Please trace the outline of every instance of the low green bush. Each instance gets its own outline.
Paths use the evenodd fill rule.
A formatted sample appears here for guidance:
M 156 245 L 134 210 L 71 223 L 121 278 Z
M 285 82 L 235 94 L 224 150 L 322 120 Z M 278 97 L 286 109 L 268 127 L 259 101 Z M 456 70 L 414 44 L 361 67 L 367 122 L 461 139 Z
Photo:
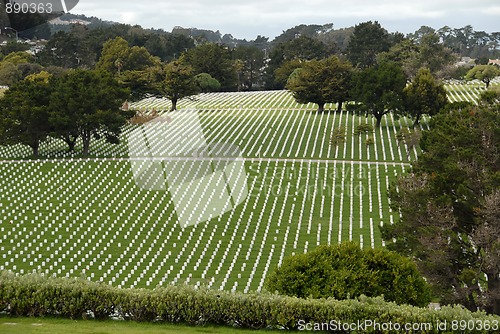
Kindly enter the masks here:
M 362 123 L 358 125 L 357 125 L 354 131 L 354 134 L 357 135 L 372 133 L 374 132 L 374 129 L 372 125 L 368 123 Z
M 331 136 L 330 143 L 334 146 L 345 143 L 346 137 L 346 131 L 345 127 L 340 127 L 335 129 L 334 129 Z
M 380 297 L 372 298 L 361 296 L 355 299 L 340 300 L 330 299 L 303 299 L 265 293 L 253 293 L 247 294 L 205 289 L 196 289 L 190 286 L 168 286 L 152 290 L 142 289 L 121 289 L 100 283 L 91 282 L 81 278 L 72 279 L 51 277 L 35 274 L 19 276 L 9 272 L 0 272 L 0 312 L 15 316 L 54 316 L 78 319 L 87 317 L 128 319 L 136 321 L 148 321 L 191 324 L 196 325 L 210 324 L 259 329 L 300 329 L 303 324 L 322 324 L 334 321 L 345 323 L 356 323 L 368 320 L 378 323 L 428 323 L 434 325 L 438 322 L 447 323 L 449 330 L 443 331 L 433 327 L 424 333 L 458 332 L 450 327 L 454 323 L 458 326 L 458 321 L 480 324 L 490 324 L 490 328 L 498 328 L 500 317 L 478 312 L 473 313 L 459 306 L 443 307 L 440 311 L 389 302 Z M 362 332 L 375 333 L 390 333 L 395 331 L 367 327 Z M 488 333 L 492 330 L 478 330 L 476 326 L 473 330 L 465 329 L 460 333 Z
M 266 283 L 269 291 L 275 291 L 281 294 L 303 298 L 312 297 L 312 298 L 331 297 L 338 299 L 347 299 L 364 295 L 372 297 L 383 295 L 389 301 L 393 301 L 399 304 L 409 304 L 417 306 L 427 306 L 431 299 L 430 289 L 412 261 L 405 257 L 385 249 L 361 249 L 357 243 L 347 242 L 337 245 L 322 245 L 307 253 L 295 255 L 284 259 L 282 265 L 269 274 Z

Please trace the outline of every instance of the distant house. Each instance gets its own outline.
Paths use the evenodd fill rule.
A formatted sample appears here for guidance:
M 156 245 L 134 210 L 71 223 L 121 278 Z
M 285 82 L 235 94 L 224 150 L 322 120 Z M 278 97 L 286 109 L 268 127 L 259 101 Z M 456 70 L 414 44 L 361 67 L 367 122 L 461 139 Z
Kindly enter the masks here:
M 69 21 L 71 25 L 72 24 L 83 25 L 85 26 L 90 24 L 91 22 L 83 20 L 77 19 L 73 19 Z
M 31 47 L 30 48 L 30 49 L 26 51 L 28 53 L 32 55 L 32 56 L 36 56 L 39 52 L 44 51 L 42 50 L 46 47 L 43 45 L 36 45 Z
M 60 18 L 56 18 L 52 20 L 51 19 L 50 23 L 56 25 L 71 25 L 75 24 L 78 25 L 83 25 L 85 26 L 91 24 L 91 22 L 83 20 L 77 19 L 73 19 L 69 21 L 63 20 L 60 19 Z
M 489 59 L 488 65 L 495 65 L 500 66 L 500 59 Z

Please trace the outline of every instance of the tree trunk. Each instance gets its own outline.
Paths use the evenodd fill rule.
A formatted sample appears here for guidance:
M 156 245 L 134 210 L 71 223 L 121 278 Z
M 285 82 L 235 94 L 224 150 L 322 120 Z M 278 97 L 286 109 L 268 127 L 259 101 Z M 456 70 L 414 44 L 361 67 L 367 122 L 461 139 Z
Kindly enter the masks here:
M 380 128 L 383 115 L 384 114 L 374 114 L 374 115 L 376 119 L 376 128 Z
M 338 104 L 337 108 L 337 112 L 340 113 L 342 111 L 343 101 L 339 101 Z
M 320 113 L 324 112 L 324 107 L 325 103 L 318 103 L 318 113 Z
M 421 114 L 417 114 L 417 115 L 413 124 L 412 127 L 414 129 L 419 125 L 419 121 L 421 116 Z
M 75 148 L 76 144 L 76 142 L 74 141 L 69 141 L 68 144 L 69 148 L 69 152 L 73 152 Z
M 69 147 L 68 152 L 73 152 L 75 148 L 76 144 L 77 137 L 72 139 L 70 135 L 68 135 L 63 138 L 63 139 Z
M 178 100 L 177 98 L 173 98 L 171 101 L 172 102 L 172 106 L 170 110 L 171 111 L 177 110 L 177 104 Z
M 250 75 L 249 90 L 252 90 L 254 77 L 253 72 L 254 64 L 252 60 L 250 63 Z
M 83 148 L 83 156 L 87 157 L 89 154 L 90 149 L 91 133 L 89 132 L 84 132 L 83 136 L 82 134 Z
M 493 314 L 500 315 L 500 280 L 498 277 L 498 273 L 487 273 L 488 279 L 488 287 L 487 292 L 489 296 L 488 297 L 489 302 L 486 308 L 486 312 Z
M 40 157 L 39 156 L 39 144 L 40 144 L 38 140 L 37 140 L 31 145 L 33 152 L 33 156 L 36 158 Z

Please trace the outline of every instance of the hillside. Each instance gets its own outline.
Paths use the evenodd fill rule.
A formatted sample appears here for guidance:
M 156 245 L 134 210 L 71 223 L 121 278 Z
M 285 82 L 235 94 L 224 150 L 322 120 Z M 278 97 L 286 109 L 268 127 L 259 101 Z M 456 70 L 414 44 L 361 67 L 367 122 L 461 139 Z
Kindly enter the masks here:
M 231 198 L 224 198 L 224 191 L 210 177 L 201 183 L 175 186 L 179 177 L 183 178 L 203 162 L 197 159 L 162 160 L 161 149 L 170 151 L 179 139 L 166 131 L 147 153 L 137 140 L 140 128 L 127 125 L 120 145 L 111 145 L 97 140 L 90 151 L 94 158 L 82 160 L 69 157 L 62 143 L 53 139 L 40 150 L 50 159 L 36 160 L 19 160 L 29 156 L 29 150 L 18 145 L 0 148 L 0 211 L 0 269 L 23 273 L 35 271 L 56 276 L 81 276 L 123 287 L 149 287 L 186 282 L 194 285 L 246 292 L 262 290 L 266 275 L 288 255 L 304 252 L 322 244 L 353 240 L 366 247 L 383 247 L 378 226 L 396 221 L 400 217 L 390 209 L 386 191 L 391 182 L 406 171 L 418 152 L 416 148 L 409 149 L 396 138 L 398 130 L 412 126 L 411 119 L 386 117 L 380 128 L 371 133 L 354 135 L 357 125 L 374 123 L 373 119 L 345 113 L 315 113 L 315 106 L 297 104 L 288 91 L 201 94 L 194 99 L 180 101 L 185 114 L 165 114 L 172 118 L 195 114 L 197 121 L 182 126 L 200 126 L 207 143 L 229 143 L 239 148 L 239 158 L 226 160 L 226 181 L 231 189 Z M 475 100 L 483 86 L 451 83 L 447 86 L 451 100 Z M 169 109 L 169 102 L 161 99 L 148 99 L 135 104 L 133 108 L 162 111 Z M 149 153 L 157 156 L 165 171 L 160 174 L 152 172 L 152 161 L 144 158 Z M 333 146 L 330 137 L 336 128 L 345 132 L 345 141 Z M 165 178 L 160 188 L 148 186 Z M 197 216 L 210 217 L 207 221 L 196 221 Z

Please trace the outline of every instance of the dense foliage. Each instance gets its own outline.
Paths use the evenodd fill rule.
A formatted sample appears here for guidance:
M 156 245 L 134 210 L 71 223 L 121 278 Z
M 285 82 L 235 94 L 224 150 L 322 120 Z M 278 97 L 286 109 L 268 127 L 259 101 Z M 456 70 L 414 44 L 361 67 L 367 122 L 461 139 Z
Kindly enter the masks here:
M 419 274 L 415 265 L 412 261 L 396 253 L 383 249 L 361 249 L 356 243 L 344 243 L 339 245 L 327 246 L 321 246 L 307 253 L 292 256 L 284 260 L 283 264 L 268 276 L 267 288 L 271 291 L 276 291 L 281 294 L 303 298 L 322 298 L 333 297 L 337 299 L 345 299 L 357 297 L 364 295 L 371 297 L 383 295 L 386 300 L 395 302 L 399 304 L 410 304 L 420 306 L 426 306 L 430 300 L 430 292 L 424 280 Z
M 223 46 L 211 43 L 213 44 L 203 44 L 196 48 L 188 50 L 187 52 L 183 54 L 182 61 L 193 69 L 193 75 L 203 73 L 207 73 L 220 82 L 222 90 L 233 90 L 237 85 L 237 71 L 231 58 L 231 54 L 229 49 Z
M 382 52 L 388 51 L 391 45 L 389 34 L 376 20 L 375 22 L 370 21 L 361 23 L 355 26 L 354 31 L 347 48 L 347 56 L 350 62 L 355 66 L 361 68 L 371 67 L 376 64 L 376 55 Z
M 349 62 L 340 60 L 337 56 L 333 56 L 322 60 L 315 60 L 305 63 L 299 68 L 294 71 L 288 80 L 286 88 L 291 90 L 296 100 L 301 103 L 305 103 L 312 102 L 318 104 L 318 111 L 322 112 L 326 103 L 338 103 L 338 111 L 340 111 L 344 102 L 348 101 L 350 92 L 351 85 L 352 67 Z
M 195 94 L 200 91 L 193 75 L 193 68 L 189 65 L 185 64 L 181 61 L 175 61 L 166 65 L 164 69 L 164 79 L 161 92 L 172 101 L 172 105 L 171 110 L 176 110 L 178 100 Z
M 194 69 L 194 75 L 208 73 L 221 84 L 221 90 L 227 91 L 264 89 L 283 89 L 289 76 L 297 66 L 283 72 L 281 68 L 300 62 L 325 59 L 334 55 L 343 60 L 347 60 L 356 68 L 371 67 L 380 62 L 393 61 L 400 64 L 409 78 L 413 78 L 421 67 L 429 68 L 433 75 L 448 78 L 460 69 L 451 66 L 458 60 L 458 56 L 474 56 L 482 64 L 499 57 L 499 33 L 489 34 L 474 30 L 469 26 L 458 29 L 447 27 L 436 30 L 424 26 L 412 34 L 390 33 L 377 22 L 367 21 L 350 28 L 334 29 L 333 24 L 317 25 L 301 25 L 288 29 L 271 41 L 267 37 L 257 36 L 254 41 L 239 40 L 228 34 L 193 28 L 175 27 L 171 32 L 121 24 L 113 24 L 93 18 L 66 14 L 64 20 L 77 19 L 87 21 L 89 25 L 52 25 L 52 34 L 46 43 L 42 43 L 44 47 L 30 63 L 39 66 L 30 69 L 31 73 L 45 70 L 55 73 L 48 67 L 92 69 L 105 69 L 114 73 L 157 65 L 150 57 L 165 63 L 184 57 Z M 16 64 L 0 61 L 0 85 L 11 85 L 28 75 Z M 27 51 L 30 47 L 26 44 L 11 42 L 0 48 L 0 60 L 12 52 Z M 129 49 L 123 52 L 118 46 L 126 43 Z M 33 31 L 27 33 L 26 37 L 33 38 Z
M 129 95 L 128 91 L 121 86 L 108 72 L 96 71 L 75 70 L 66 73 L 60 77 L 51 76 L 48 72 L 42 72 L 38 74 L 29 76 L 24 80 L 17 83 L 7 90 L 0 102 L 0 144 L 14 144 L 19 143 L 31 146 L 33 154 L 37 158 L 40 144 L 49 136 L 63 139 L 68 145 L 70 151 L 74 149 L 77 138 L 81 138 L 83 145 L 83 155 L 88 155 L 92 138 L 104 137 L 109 143 L 118 143 L 122 128 L 126 121 L 133 116 L 133 112 L 120 110 L 122 105 Z
M 391 47 L 388 51 L 379 53 L 377 57 L 378 62 L 383 62 L 390 61 L 397 62 L 403 69 L 406 75 L 410 78 L 414 78 L 418 71 L 422 68 L 427 68 L 434 75 L 441 78 L 450 76 L 450 73 L 456 72 L 458 68 L 452 65 L 457 62 L 458 58 L 451 50 L 441 43 L 438 35 L 432 32 L 428 32 L 416 40 L 410 38 L 402 40 Z
M 89 317 L 100 319 L 114 318 L 137 321 L 150 321 L 198 325 L 209 324 L 258 329 L 299 329 L 308 324 L 321 324 L 333 321 L 344 323 L 364 323 L 368 321 L 379 323 L 390 323 L 402 326 L 407 323 L 425 323 L 430 325 L 425 333 L 444 333 L 436 328 L 436 322 L 448 323 L 447 334 L 452 332 L 452 323 L 459 327 L 459 321 L 474 323 L 473 331 L 466 328 L 462 333 L 487 333 L 493 328 L 498 328 L 500 318 L 479 312 L 472 313 L 458 306 L 444 307 L 439 311 L 405 305 L 401 306 L 385 301 L 381 298 L 370 298 L 364 297 L 340 301 L 333 299 L 304 299 L 266 294 L 242 294 L 201 288 L 197 290 L 189 286 L 169 286 L 153 290 L 145 289 L 119 289 L 103 284 L 89 282 L 83 279 L 71 279 L 47 277 L 35 274 L 20 276 L 7 272 L 0 272 L 0 311 L 15 316 L 56 316 L 74 319 Z M 376 333 L 381 331 L 374 327 L 365 326 L 363 332 Z M 477 330 L 476 323 L 482 325 L 484 330 Z
M 391 199 L 395 209 L 402 213 L 401 221 L 393 225 L 385 225 L 382 230 L 384 239 L 397 241 L 387 244 L 389 248 L 414 257 L 423 273 L 435 287 L 435 293 L 440 296 L 443 303 L 460 303 L 472 310 L 479 308 L 498 314 L 500 313 L 500 229 L 499 213 L 500 203 L 500 116 L 498 103 L 482 103 L 478 106 L 462 105 L 448 107 L 430 120 L 430 130 L 424 132 L 421 144 L 423 152 L 413 166 L 412 172 L 400 179 L 391 191 Z
M 122 105 L 129 95 L 128 91 L 122 87 L 107 71 L 94 71 L 76 70 L 68 73 L 61 78 L 53 80 L 54 89 L 50 97 L 50 119 L 53 125 L 53 132 L 67 142 L 72 151 L 76 138 L 81 137 L 83 144 L 83 155 L 88 155 L 92 138 L 104 137 L 109 143 L 118 143 L 120 133 L 127 120 L 133 116 L 133 112 L 121 110 Z
M 477 65 L 468 71 L 466 75 L 466 79 L 468 80 L 472 80 L 476 79 L 481 81 L 485 83 L 486 84 L 486 88 L 489 88 L 490 82 L 496 77 L 500 75 L 500 70 L 497 66 L 493 65 Z
M 400 65 L 394 62 L 384 62 L 375 66 L 366 68 L 356 73 L 351 94 L 352 98 L 357 104 L 351 107 L 358 112 L 375 117 L 376 121 L 376 126 L 380 127 L 383 116 L 391 112 L 398 113 L 402 113 L 404 106 L 404 90 L 406 86 L 407 79 Z
M 419 122 L 421 116 L 425 114 L 429 116 L 433 116 L 438 113 L 441 109 L 445 107 L 448 102 L 447 93 L 443 84 L 435 79 L 429 69 L 423 68 L 417 72 L 416 76 L 413 80 L 404 90 L 405 109 L 408 114 L 414 118 L 414 128 Z
M 15 84 L 8 90 L 0 101 L 0 144 L 10 144 L 21 143 L 32 147 L 34 157 L 38 156 L 39 144 L 47 138 L 51 130 L 51 126 L 49 122 L 49 107 L 51 87 L 47 81 L 38 80 L 27 80 Z

